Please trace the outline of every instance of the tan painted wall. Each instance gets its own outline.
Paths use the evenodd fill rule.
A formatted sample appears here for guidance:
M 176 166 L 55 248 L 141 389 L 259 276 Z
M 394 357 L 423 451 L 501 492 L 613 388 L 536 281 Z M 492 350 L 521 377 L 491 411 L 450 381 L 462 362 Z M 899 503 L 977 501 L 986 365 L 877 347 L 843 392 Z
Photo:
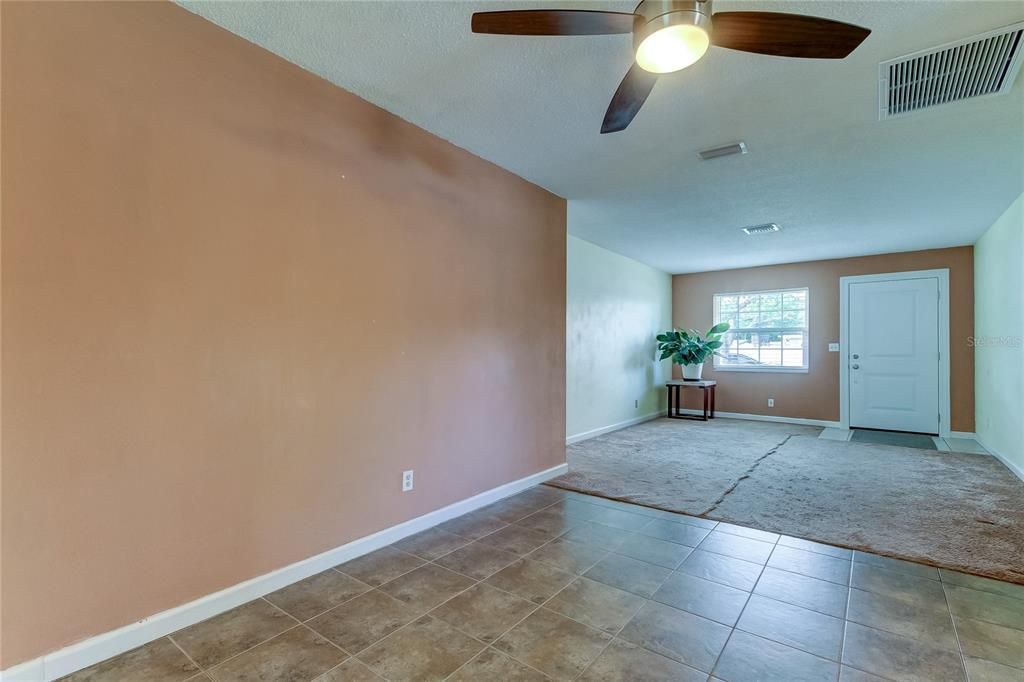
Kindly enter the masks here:
M 2 227 L 3 667 L 193 599 L 564 461 L 565 413 L 565 201 L 424 132 L 169 3 L 4 3 L 2 7 L 3 150 Z M 401 470 L 416 469 L 416 492 L 399 493 Z
M 838 421 L 840 414 L 839 353 L 828 353 L 828 343 L 839 341 L 839 277 L 846 276 L 944 268 L 950 269 L 950 298 L 951 428 L 956 431 L 974 431 L 974 356 L 967 339 L 973 334 L 973 254 L 971 246 L 953 248 L 680 275 L 673 277 L 673 319 L 675 325 L 706 330 L 711 324 L 713 316 L 713 297 L 715 293 L 808 286 L 810 299 L 809 317 L 809 372 L 805 374 L 715 372 L 709 360 L 704 370 L 705 378 L 717 380 L 717 408 L 721 411 Z M 697 395 L 689 396 L 689 407 L 698 407 Z M 767 408 L 768 397 L 775 397 L 775 408 Z

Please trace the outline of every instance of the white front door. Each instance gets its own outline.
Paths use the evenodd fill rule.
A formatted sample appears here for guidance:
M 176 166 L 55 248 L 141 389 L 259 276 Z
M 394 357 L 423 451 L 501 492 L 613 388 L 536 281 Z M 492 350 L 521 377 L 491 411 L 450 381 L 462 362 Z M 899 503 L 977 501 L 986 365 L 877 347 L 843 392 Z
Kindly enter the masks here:
M 868 428 L 938 434 L 939 430 L 939 283 L 936 277 L 919 278 L 849 283 L 849 326 L 850 428 Z

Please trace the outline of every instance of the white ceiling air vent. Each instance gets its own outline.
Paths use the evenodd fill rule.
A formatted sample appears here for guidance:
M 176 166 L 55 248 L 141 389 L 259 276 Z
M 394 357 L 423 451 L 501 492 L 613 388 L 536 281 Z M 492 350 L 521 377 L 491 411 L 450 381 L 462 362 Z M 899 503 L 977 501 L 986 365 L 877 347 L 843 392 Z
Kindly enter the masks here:
M 698 152 L 699 157 L 703 160 L 709 160 L 735 154 L 746 154 L 748 150 L 744 141 L 704 150 Z
M 742 228 L 742 231 L 749 235 L 758 235 L 771 233 L 780 231 L 780 226 L 775 223 L 768 223 L 764 224 L 756 225 Z
M 923 109 L 979 96 L 1003 94 L 1009 91 L 1021 66 L 1024 44 L 1024 22 L 881 63 L 879 70 L 879 120 L 902 116 Z

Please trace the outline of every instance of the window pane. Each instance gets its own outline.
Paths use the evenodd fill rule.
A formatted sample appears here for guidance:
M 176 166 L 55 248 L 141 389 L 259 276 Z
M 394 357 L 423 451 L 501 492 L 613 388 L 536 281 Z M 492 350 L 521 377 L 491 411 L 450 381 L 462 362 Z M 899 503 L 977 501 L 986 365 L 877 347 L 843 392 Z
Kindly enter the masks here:
M 739 314 L 737 327 L 741 328 L 750 328 L 758 326 L 759 314 L 756 312 L 749 313 L 743 312 Z
M 761 364 L 765 364 L 779 367 L 782 363 L 782 338 L 781 334 L 769 334 L 759 334 L 760 350 L 759 357 Z
M 787 367 L 793 367 L 798 368 L 804 366 L 804 359 L 803 350 L 801 349 L 793 350 L 787 349 L 783 351 L 783 365 Z
M 764 328 L 777 328 L 783 326 L 783 313 L 780 311 L 762 311 L 760 315 L 758 324 L 756 326 Z
M 806 311 L 802 310 L 785 310 L 782 314 L 780 326 L 787 327 L 806 327 Z
M 790 309 L 805 308 L 807 291 L 792 291 L 782 293 L 783 299 L 783 304 L 785 308 Z
M 792 333 L 783 335 L 783 347 L 787 349 L 798 349 L 802 351 L 804 344 L 804 334 L 799 334 Z
M 757 312 L 759 304 L 758 295 L 745 295 L 747 294 L 738 296 L 738 308 L 740 312 Z
M 760 300 L 760 307 L 762 311 L 773 310 L 779 310 L 782 305 L 782 293 L 766 293 L 761 295 Z
M 719 299 L 719 309 L 722 314 L 724 318 L 726 313 L 731 313 L 737 311 L 738 301 L 736 296 L 721 296 Z

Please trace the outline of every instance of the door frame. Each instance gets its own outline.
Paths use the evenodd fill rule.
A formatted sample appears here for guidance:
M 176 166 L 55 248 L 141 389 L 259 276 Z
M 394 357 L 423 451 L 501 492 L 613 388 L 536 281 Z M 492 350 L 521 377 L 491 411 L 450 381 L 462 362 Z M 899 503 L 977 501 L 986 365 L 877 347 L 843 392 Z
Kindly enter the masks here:
M 939 372 L 939 437 L 946 438 L 951 436 L 950 370 L 949 285 L 949 268 L 850 276 L 840 277 L 840 428 L 846 430 L 850 428 L 849 330 L 848 326 L 849 304 L 849 288 L 851 284 L 871 282 L 931 278 L 938 278 Z

